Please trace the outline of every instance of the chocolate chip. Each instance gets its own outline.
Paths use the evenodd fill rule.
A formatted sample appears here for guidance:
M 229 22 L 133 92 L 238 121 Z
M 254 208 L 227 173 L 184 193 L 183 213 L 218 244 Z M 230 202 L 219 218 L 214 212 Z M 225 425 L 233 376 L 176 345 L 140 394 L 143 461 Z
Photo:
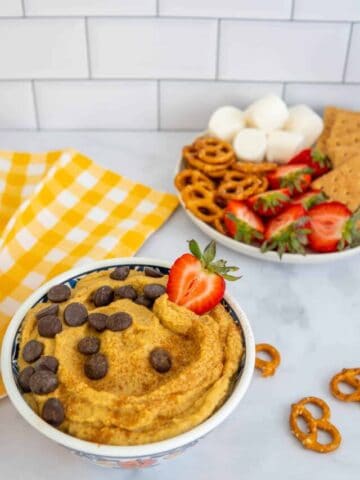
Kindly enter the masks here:
M 22 354 L 23 358 L 26 362 L 31 363 L 37 360 L 41 355 L 44 349 L 44 345 L 36 340 L 29 340 L 24 347 Z
M 170 356 L 168 352 L 162 348 L 156 348 L 150 352 L 150 362 L 152 366 L 157 372 L 161 373 L 165 373 L 169 371 L 172 365 L 172 361 Z
M 44 308 L 38 312 L 37 311 L 36 318 L 38 319 L 42 318 L 42 317 L 50 315 L 55 315 L 56 317 L 59 311 L 59 306 L 56 304 L 52 304 L 45 308 Z
M 84 366 L 84 373 L 89 379 L 96 380 L 103 378 L 107 374 L 108 368 L 108 362 L 106 357 L 100 353 L 92 355 L 86 359 Z
M 139 295 L 134 301 L 135 303 L 146 307 L 147 308 L 151 308 L 153 305 L 153 301 L 143 295 Z
M 38 321 L 37 325 L 39 334 L 43 337 L 50 338 L 54 338 L 58 333 L 62 331 L 62 325 L 61 320 L 57 317 L 53 315 L 46 315 L 48 316 L 41 317 Z
M 18 381 L 24 393 L 27 393 L 31 391 L 29 385 L 29 381 L 31 377 L 35 372 L 35 369 L 31 366 L 29 366 L 25 368 L 19 373 L 18 380 Z
M 37 361 L 35 365 L 35 369 L 36 371 L 41 370 L 48 370 L 54 372 L 52 373 L 57 373 L 58 367 L 59 367 L 59 363 L 57 359 L 55 357 L 51 356 L 41 356 L 39 360 Z
M 66 324 L 73 327 L 79 326 L 83 324 L 87 321 L 88 317 L 88 312 L 86 308 L 83 304 L 76 302 L 70 304 L 65 308 L 64 313 L 64 319 Z
M 77 348 L 80 353 L 87 355 L 94 354 L 98 352 L 100 348 L 100 341 L 97 337 L 93 337 L 89 336 L 81 339 L 78 343 Z
M 106 326 L 107 315 L 100 313 L 90 313 L 88 317 L 88 323 L 96 330 L 100 332 L 104 330 L 105 330 Z
M 115 289 L 114 293 L 116 299 L 126 299 L 135 300 L 137 296 L 137 293 L 135 289 L 130 285 L 126 285 Z
M 151 300 L 155 300 L 166 292 L 166 288 L 162 285 L 158 284 L 149 284 L 144 287 L 144 296 L 149 299 Z
M 130 271 L 130 267 L 128 266 L 120 266 L 111 272 L 110 277 L 111 279 L 120 281 L 125 280 L 128 276 Z
M 145 276 L 156 278 L 160 278 L 164 276 L 163 275 L 157 268 L 145 267 L 144 270 Z
M 56 374 L 55 374 L 49 370 L 38 370 L 30 377 L 29 384 L 31 391 L 36 394 L 47 394 L 55 390 L 58 386 L 58 380 Z
M 55 427 L 59 426 L 63 422 L 65 418 L 65 413 L 63 405 L 59 399 L 55 398 L 48 398 L 44 404 L 42 411 L 42 418 L 48 423 Z
M 92 300 L 96 307 L 106 306 L 110 304 L 113 301 L 114 297 L 114 290 L 109 286 L 102 286 L 94 292 L 93 297 L 92 295 Z
M 128 314 L 125 312 L 119 312 L 114 314 L 113 314 L 107 318 L 106 326 L 109 330 L 114 331 L 121 331 L 126 329 L 130 327 L 132 323 L 132 317 Z
M 66 301 L 70 298 L 71 294 L 71 290 L 70 289 L 67 285 L 62 284 L 53 287 L 49 290 L 48 295 L 48 299 L 52 302 L 57 303 L 61 303 Z

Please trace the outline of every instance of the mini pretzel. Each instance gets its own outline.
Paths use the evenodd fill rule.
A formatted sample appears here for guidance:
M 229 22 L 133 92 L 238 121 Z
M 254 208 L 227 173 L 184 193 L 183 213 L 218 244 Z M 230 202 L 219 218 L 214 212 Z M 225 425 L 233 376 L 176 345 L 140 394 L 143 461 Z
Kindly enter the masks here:
M 214 143 L 214 139 L 210 139 L 212 143 L 205 144 L 199 149 L 198 154 L 199 158 L 205 162 L 211 164 L 227 164 L 231 162 L 235 159 L 234 152 L 230 144 L 226 142 L 218 140 Z
M 214 189 L 214 184 L 206 175 L 199 171 L 192 169 L 184 169 L 176 175 L 175 180 L 175 184 L 176 188 L 180 191 L 188 185 L 191 185 L 199 183 L 205 184 L 210 189 Z
M 261 375 L 264 377 L 272 376 L 275 374 L 276 370 L 280 364 L 281 358 L 279 351 L 273 346 L 269 344 L 262 343 L 256 345 L 256 353 L 263 352 L 270 356 L 271 360 L 264 360 L 256 356 L 255 363 L 255 368 L 261 370 Z
M 237 161 L 233 164 L 232 168 L 238 171 L 247 172 L 245 173 L 264 174 L 274 170 L 279 166 L 275 163 L 265 162 L 257 163 Z
M 264 186 L 260 178 L 254 175 L 248 175 L 242 179 L 244 180 L 236 181 L 229 181 L 221 183 L 218 188 L 217 193 L 219 196 L 224 198 L 228 200 L 242 200 L 247 198 L 259 192 L 259 190 Z
M 213 199 L 214 193 L 212 189 L 209 189 L 208 185 L 204 183 L 200 183 L 192 185 L 188 185 L 180 191 L 185 204 L 193 200 L 200 199 L 207 199 L 211 201 Z
M 199 170 L 208 175 L 210 175 L 214 173 L 224 172 L 229 165 L 230 165 L 231 161 L 225 164 L 218 165 L 214 164 L 209 164 L 198 158 L 198 156 L 188 152 L 184 158 L 185 158 L 188 164 L 189 165 L 194 168 Z
M 341 435 L 337 428 L 330 422 L 330 409 L 327 403 L 321 399 L 316 397 L 305 397 L 305 398 L 291 406 L 291 411 L 289 420 L 291 432 L 302 444 L 306 448 L 321 453 L 327 453 L 336 450 L 339 446 L 341 442 Z M 328 433 L 332 439 L 330 443 L 326 444 L 323 444 L 318 441 L 318 430 L 322 430 Z M 306 404 L 312 404 L 318 406 L 322 411 L 322 416 L 318 418 L 313 417 L 312 413 L 306 408 Z M 307 424 L 308 431 L 306 432 L 300 429 L 297 421 L 300 416 Z
M 233 170 L 229 170 L 225 172 L 223 180 L 224 180 L 224 182 L 234 181 L 239 182 L 241 181 L 248 176 L 249 176 L 249 174 L 245 172 Z
M 205 199 L 201 199 L 193 200 L 188 202 L 187 207 L 196 217 L 207 223 L 211 223 L 222 216 L 223 213 L 221 208 L 219 207 L 213 202 L 208 199 L 204 198 Z
M 360 401 L 360 368 L 353 368 L 349 369 L 344 369 L 333 377 L 330 383 L 330 390 L 333 395 L 338 399 L 342 401 L 349 402 L 353 402 Z M 355 390 L 350 393 L 345 393 L 340 390 L 340 383 L 344 383 L 348 385 Z

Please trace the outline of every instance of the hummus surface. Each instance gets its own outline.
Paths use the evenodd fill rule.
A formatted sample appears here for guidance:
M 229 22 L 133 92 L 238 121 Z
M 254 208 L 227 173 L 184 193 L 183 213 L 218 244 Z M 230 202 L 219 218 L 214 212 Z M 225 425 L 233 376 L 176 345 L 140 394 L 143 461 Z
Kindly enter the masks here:
M 58 376 L 59 386 L 54 392 L 44 395 L 29 393 L 23 394 L 29 404 L 40 416 L 45 400 L 55 397 L 61 401 L 65 410 L 65 419 L 59 428 L 63 431 L 78 438 L 98 443 L 114 445 L 133 445 L 149 443 L 169 438 L 189 430 L 204 421 L 226 400 L 243 354 L 243 344 L 240 330 L 223 306 L 219 305 L 206 315 L 200 316 L 169 301 L 166 294 L 158 297 L 151 310 L 128 299 L 116 300 L 104 307 L 95 307 L 91 299 L 92 292 L 105 285 L 115 288 L 125 285 L 132 285 L 140 295 L 145 285 L 154 283 L 166 285 L 168 277 L 156 278 L 147 277 L 141 272 L 132 270 L 125 281 L 111 280 L 109 270 L 90 274 L 81 279 L 71 293 L 71 299 L 59 305 L 63 330 L 53 338 L 40 337 L 37 328 L 36 313 L 48 305 L 43 303 L 36 306 L 28 314 L 24 322 L 21 337 L 20 352 L 28 341 L 34 339 L 44 343 L 44 354 L 56 357 L 59 362 Z M 67 326 L 62 319 L 65 306 L 73 302 L 82 302 L 90 313 L 100 312 L 110 315 L 119 311 L 131 314 L 133 321 L 132 325 L 124 331 L 109 331 L 97 332 L 88 323 L 75 327 Z M 109 367 L 106 376 L 99 380 L 90 380 L 84 373 L 84 356 L 77 349 L 78 341 L 89 335 L 98 337 L 101 342 L 100 352 L 107 356 Z M 150 365 L 149 358 L 150 352 L 159 346 L 171 354 L 172 366 L 167 373 L 159 373 Z M 19 359 L 20 370 L 29 365 L 20 354 Z

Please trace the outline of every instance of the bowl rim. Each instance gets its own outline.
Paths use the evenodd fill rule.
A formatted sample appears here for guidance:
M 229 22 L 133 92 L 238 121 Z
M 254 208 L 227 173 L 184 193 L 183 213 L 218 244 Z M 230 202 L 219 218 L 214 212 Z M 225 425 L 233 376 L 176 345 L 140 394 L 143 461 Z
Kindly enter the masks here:
M 3 341 L 1 353 L 1 371 L 4 384 L 10 400 L 22 417 L 33 427 L 45 436 L 63 446 L 86 454 L 107 457 L 115 457 L 132 458 L 155 455 L 171 451 L 185 446 L 201 438 L 211 431 L 226 419 L 237 406 L 249 387 L 254 370 L 255 360 L 255 342 L 252 330 L 246 315 L 234 298 L 227 293 L 224 297 L 238 318 L 242 330 L 246 353 L 241 375 L 229 397 L 217 411 L 201 424 L 188 431 L 169 439 L 143 445 L 127 446 L 118 446 L 99 444 L 76 438 L 55 428 L 48 424 L 30 408 L 16 384 L 12 369 L 12 352 L 18 329 L 29 309 L 41 299 L 52 286 L 98 269 L 114 267 L 124 265 L 142 265 L 166 268 L 170 268 L 170 262 L 144 257 L 122 257 L 87 263 L 67 271 L 55 277 L 33 292 L 21 305 L 8 325 Z

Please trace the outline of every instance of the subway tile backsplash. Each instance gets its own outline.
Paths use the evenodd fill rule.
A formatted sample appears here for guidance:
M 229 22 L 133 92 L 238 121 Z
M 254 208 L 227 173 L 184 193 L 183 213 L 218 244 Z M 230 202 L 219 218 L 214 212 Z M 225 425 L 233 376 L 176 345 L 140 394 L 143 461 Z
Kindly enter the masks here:
M 0 0 L 0 129 L 43 129 L 200 130 L 205 128 L 211 110 L 223 104 L 233 104 L 243 107 L 265 93 L 273 92 L 283 96 L 290 103 L 308 103 L 319 111 L 327 104 L 334 104 L 348 108 L 360 109 L 360 0 L 186 0 Z

